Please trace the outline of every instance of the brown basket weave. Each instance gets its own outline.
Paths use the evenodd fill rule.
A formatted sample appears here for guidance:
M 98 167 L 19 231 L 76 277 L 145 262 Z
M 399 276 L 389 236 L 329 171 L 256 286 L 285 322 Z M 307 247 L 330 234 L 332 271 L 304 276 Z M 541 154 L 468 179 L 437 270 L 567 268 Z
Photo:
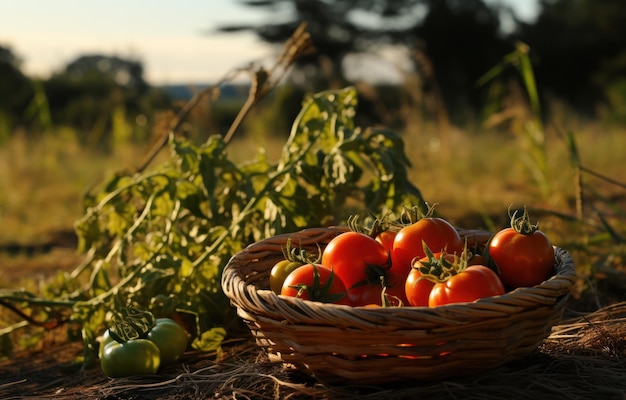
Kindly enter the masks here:
M 520 288 L 500 296 L 486 298 L 470 303 L 453 304 L 431 308 L 425 307 L 370 308 L 320 303 L 276 295 L 269 288 L 269 277 L 272 266 L 283 257 L 282 248 L 290 237 L 292 244 L 316 252 L 318 244 L 322 249 L 334 237 L 347 229 L 339 228 L 315 228 L 273 237 L 254 243 L 233 256 L 223 272 L 222 286 L 225 293 L 237 308 L 238 314 L 247 324 L 260 347 L 264 349 L 272 360 L 291 364 L 326 381 L 349 381 L 355 383 L 383 383 L 406 379 L 417 380 L 433 380 L 478 373 L 527 356 L 549 335 L 552 326 L 560 321 L 567 298 L 575 279 L 575 267 L 572 259 L 566 251 L 557 247 L 554 276 L 535 287 Z M 487 232 L 458 229 L 462 237 L 467 238 L 469 245 L 484 245 L 491 234 Z

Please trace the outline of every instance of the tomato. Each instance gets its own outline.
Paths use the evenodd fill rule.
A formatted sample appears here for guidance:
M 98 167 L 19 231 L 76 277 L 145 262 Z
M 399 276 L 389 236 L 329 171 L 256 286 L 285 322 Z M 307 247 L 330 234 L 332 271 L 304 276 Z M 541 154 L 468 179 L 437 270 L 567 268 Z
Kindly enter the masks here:
M 341 279 L 336 275 L 332 269 L 320 264 L 310 263 L 297 268 L 288 275 L 283 284 L 281 291 L 281 295 L 296 297 L 306 300 L 317 301 L 328 303 L 332 302 L 336 303 L 347 304 L 345 286 Z
M 109 377 L 114 378 L 139 375 L 155 374 L 160 365 L 160 353 L 159 349 L 155 343 L 146 339 L 135 339 L 122 343 L 120 343 L 114 340 L 107 343 L 102 352 L 101 365 L 103 372 Z
M 275 294 L 280 294 L 284 282 L 287 276 L 295 269 L 301 266 L 302 263 L 285 259 L 278 262 L 274 265 L 271 271 L 270 276 L 270 288 Z
M 353 307 L 364 306 L 370 304 L 375 304 L 381 306 L 383 302 L 382 294 L 384 286 L 380 283 L 365 283 L 365 284 L 352 287 L 347 292 L 347 303 Z
M 494 271 L 483 265 L 472 265 L 441 282 L 435 283 L 429 295 L 428 305 L 431 307 L 452 303 L 467 302 L 471 302 L 481 298 L 494 296 L 503 294 L 505 290 L 499 277 Z
M 157 318 L 155 324 L 147 333 L 143 339 L 149 340 L 155 344 L 159 350 L 160 365 L 165 365 L 170 364 L 178 359 L 183 354 L 187 347 L 188 339 L 185 331 L 180 324 L 173 320 L 168 318 Z M 112 343 L 120 344 L 110 335 L 110 331 L 107 329 L 100 340 L 99 355 L 101 362 L 104 358 L 104 353 L 107 346 Z
M 434 254 L 427 248 L 423 248 L 428 255 L 418 260 L 414 259 L 411 270 L 405 281 L 405 293 L 407 300 L 409 306 L 428 306 L 428 300 L 432 289 L 435 284 L 436 280 L 442 278 L 443 272 L 442 266 L 444 262 L 442 258 L 447 262 L 446 266 L 451 265 L 456 261 L 455 255 L 439 252 Z M 425 274 L 433 275 L 437 279 L 430 277 L 424 277 Z
M 348 290 L 357 285 L 370 284 L 376 284 L 380 282 L 380 278 L 390 267 L 390 261 L 389 254 L 383 245 L 371 237 L 365 234 L 353 231 L 349 231 L 332 238 L 323 251 L 322 254 L 321 264 L 332 268 L 335 273 L 341 280 Z
M 392 249 L 394 240 L 398 232 L 389 230 L 385 230 L 378 234 L 375 238 L 376 241 L 382 244 L 385 249 L 390 253 Z
M 397 234 L 394 240 L 391 256 L 392 270 L 407 276 L 411 269 L 411 263 L 414 258 L 420 259 L 426 256 L 424 249 L 424 242 L 433 252 L 437 253 L 445 249 L 446 252 L 452 254 L 456 253 L 460 254 L 464 248 L 464 243 L 458 232 L 450 223 L 443 219 L 435 217 L 426 217 L 402 228 Z
M 483 255 L 479 254 L 474 254 L 469 258 L 468 263 L 468 265 L 487 265 L 486 263 L 487 261 Z
M 424 278 L 420 270 L 416 268 L 412 268 L 405 282 L 405 295 L 407 299 L 407 305 L 414 306 L 428 306 L 428 300 L 432 289 L 435 283 L 432 281 Z
M 178 323 L 171 319 L 167 318 L 156 318 L 155 325 L 148 333 L 146 338 L 156 344 L 160 351 L 160 355 L 161 365 L 166 365 L 175 362 L 186 350 L 188 342 L 187 335 L 183 328 Z
M 108 329 L 107 329 L 99 340 L 99 351 L 98 355 L 101 360 L 103 358 L 102 357 L 104 353 L 104 348 L 110 343 L 115 341 L 111 336 Z
M 406 295 L 405 286 L 406 277 L 402 274 L 397 273 L 393 271 L 388 271 L 385 276 L 385 285 L 387 298 L 391 303 L 393 305 L 400 305 L 406 306 L 410 304 Z
M 555 255 L 553 245 L 547 236 L 535 225 L 531 225 L 525 210 L 523 215 L 518 218 L 513 214 L 511 222 L 511 226 L 497 232 L 490 240 L 488 246 L 488 255 L 496 265 L 499 272 L 500 278 L 505 285 L 512 288 L 538 285 L 548 278 L 552 274 L 555 262 Z

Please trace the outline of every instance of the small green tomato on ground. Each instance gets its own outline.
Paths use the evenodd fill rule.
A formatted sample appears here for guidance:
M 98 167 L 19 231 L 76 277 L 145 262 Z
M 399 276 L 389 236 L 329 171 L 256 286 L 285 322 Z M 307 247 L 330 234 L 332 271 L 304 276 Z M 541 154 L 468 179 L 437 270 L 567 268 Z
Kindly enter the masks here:
M 101 367 L 103 371 L 108 377 L 115 378 L 137 375 L 146 375 L 156 373 L 160 365 L 160 351 L 156 344 L 149 340 L 145 339 L 136 339 L 121 343 L 114 340 L 107 343 L 103 348 L 101 360 Z
M 115 378 L 125 376 L 151 374 L 155 373 L 159 367 L 170 364 L 178 360 L 187 348 L 188 341 L 186 331 L 175 321 L 168 318 L 158 318 L 151 329 L 144 336 L 123 342 L 116 341 L 108 328 L 100 339 L 99 354 L 103 371 L 107 376 Z
M 182 327 L 174 320 L 167 318 L 157 318 L 154 326 L 148 333 L 146 338 L 156 344 L 160 351 L 161 365 L 168 365 L 178 360 L 181 355 L 185 352 L 188 343 L 186 333 Z

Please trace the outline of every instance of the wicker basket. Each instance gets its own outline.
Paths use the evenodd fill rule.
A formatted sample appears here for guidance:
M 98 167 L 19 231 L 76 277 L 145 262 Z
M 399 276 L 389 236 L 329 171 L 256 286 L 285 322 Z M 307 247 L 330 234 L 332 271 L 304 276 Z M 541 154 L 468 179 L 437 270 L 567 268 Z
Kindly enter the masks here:
M 347 229 L 338 227 L 308 229 L 295 233 L 276 236 L 254 243 L 233 256 L 223 272 L 222 286 L 225 293 L 237 308 L 238 315 L 246 322 L 259 346 L 264 349 L 272 360 L 290 364 L 328 382 L 383 383 L 406 379 L 417 380 L 435 380 L 482 372 L 529 355 L 549 334 L 552 326 L 560 321 L 567 298 L 575 279 L 575 269 L 573 261 L 567 252 L 557 247 L 554 276 L 536 287 L 520 288 L 500 296 L 486 298 L 470 303 L 453 304 L 431 308 L 425 307 L 370 308 L 320 303 L 276 295 L 269 288 L 269 277 L 272 266 L 283 257 L 282 248 L 291 236 L 292 245 L 315 251 L 318 244 L 323 248 L 334 237 Z M 469 245 L 484 245 L 490 236 L 489 232 L 458 229 L 462 237 L 467 238 Z

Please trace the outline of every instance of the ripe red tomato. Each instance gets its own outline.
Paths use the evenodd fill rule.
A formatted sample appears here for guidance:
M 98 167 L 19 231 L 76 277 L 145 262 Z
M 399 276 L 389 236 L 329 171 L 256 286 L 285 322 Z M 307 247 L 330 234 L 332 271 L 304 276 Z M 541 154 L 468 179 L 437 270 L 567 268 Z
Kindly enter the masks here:
M 390 259 L 388 251 L 381 244 L 371 237 L 365 234 L 353 231 L 349 231 L 332 238 L 323 251 L 322 255 L 321 264 L 332 268 L 335 273 L 343 282 L 348 290 L 358 285 L 369 284 L 376 284 L 380 282 L 380 278 L 390 267 Z
M 500 295 L 506 292 L 498 276 L 494 271 L 483 265 L 472 265 L 463 270 L 445 281 L 435 284 L 430 292 L 428 304 L 431 307 L 452 303 L 467 302 L 471 302 L 481 298 Z
M 400 303 L 404 306 L 408 306 L 409 302 L 406 295 L 405 286 L 406 277 L 402 274 L 392 271 L 388 271 L 385 276 L 386 296 L 393 306 Z
M 489 256 L 497 266 L 502 282 L 507 286 L 512 288 L 533 286 L 541 283 L 552 274 L 555 262 L 554 249 L 550 240 L 542 231 L 536 230 L 528 235 L 518 232 L 513 228 L 505 228 L 494 235 L 490 241 L 488 248 Z
M 450 223 L 443 219 L 435 217 L 428 217 L 420 219 L 416 222 L 401 229 L 395 237 L 391 254 L 392 270 L 407 276 L 411 269 L 412 260 L 415 258 L 421 259 L 426 255 L 424 250 L 423 243 L 425 243 L 435 254 L 445 249 L 446 253 L 454 254 L 455 253 L 460 254 L 464 248 L 464 243 L 458 232 Z
M 393 245 L 394 240 L 398 232 L 389 230 L 386 230 L 376 235 L 375 240 L 382 244 L 385 249 L 389 252 L 391 252 Z
M 347 304 L 346 298 L 346 289 L 344 284 L 332 269 L 320 264 L 306 264 L 295 269 L 286 277 L 281 290 L 281 295 L 296 297 L 306 300 L 317 301 L 329 303 Z
M 374 304 L 382 306 L 382 295 L 383 285 L 380 283 L 368 283 L 350 288 L 347 293 L 348 304 L 354 307 L 363 306 Z
M 407 300 L 407 305 L 414 306 L 428 306 L 428 302 L 431 291 L 435 283 L 423 277 L 419 269 L 415 268 L 412 268 L 405 282 L 405 293 Z
M 375 304 L 379 306 L 384 306 L 388 304 L 394 306 L 407 305 L 408 301 L 405 294 L 404 287 L 404 277 L 398 274 L 387 271 L 377 282 L 367 282 L 361 285 L 357 285 L 348 289 L 348 304 L 355 307 Z

